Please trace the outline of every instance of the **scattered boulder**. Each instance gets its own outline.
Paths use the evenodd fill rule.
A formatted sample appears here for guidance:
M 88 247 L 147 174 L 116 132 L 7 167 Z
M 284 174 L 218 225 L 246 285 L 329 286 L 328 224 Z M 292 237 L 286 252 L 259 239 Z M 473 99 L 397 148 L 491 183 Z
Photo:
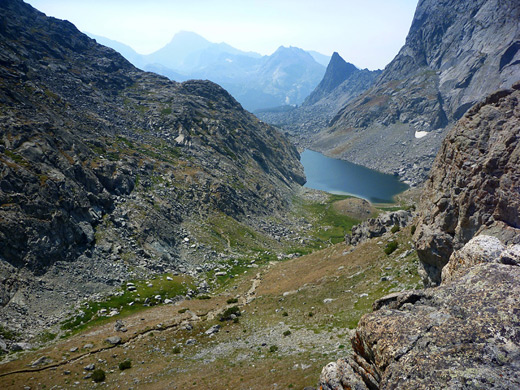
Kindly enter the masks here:
M 115 331 L 122 332 L 127 332 L 127 329 L 124 324 L 122 320 L 116 320 L 116 322 L 114 326 L 115 330 Z
M 45 356 L 43 356 L 34 361 L 30 364 L 31 367 L 35 367 L 52 363 L 53 361 L 53 360 Z
M 95 364 L 91 363 L 92 364 L 89 364 L 86 366 L 84 368 L 85 371 L 91 371 L 95 370 Z
M 376 218 L 371 218 L 359 224 L 352 227 L 352 233 L 345 236 L 345 241 L 347 245 L 357 245 L 371 238 L 379 237 L 386 233 L 391 231 L 394 226 L 404 227 L 408 225 L 414 217 L 411 210 L 399 210 L 398 211 L 385 213 Z
M 206 335 L 211 335 L 215 334 L 219 332 L 222 326 L 218 325 L 218 324 L 211 327 L 207 330 L 205 332 Z
M 111 336 L 106 339 L 106 342 L 110 343 L 108 344 L 116 345 L 120 344 L 122 341 L 121 337 L 117 336 Z

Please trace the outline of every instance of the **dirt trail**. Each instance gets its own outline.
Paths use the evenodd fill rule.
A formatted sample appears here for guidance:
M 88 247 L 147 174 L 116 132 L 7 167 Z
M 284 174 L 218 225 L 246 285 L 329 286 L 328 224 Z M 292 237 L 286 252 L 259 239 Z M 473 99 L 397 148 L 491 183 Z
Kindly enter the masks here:
M 127 338 L 118 344 L 105 346 L 97 349 L 86 352 L 78 356 L 65 360 L 38 367 L 31 367 L 0 373 L 0 377 L 4 377 L 17 374 L 36 372 L 40 372 L 56 368 L 80 361 L 87 357 L 92 356 L 117 347 L 123 347 L 141 339 L 145 336 L 152 332 L 161 332 L 178 328 L 182 325 L 188 323 L 192 324 L 203 321 L 210 321 L 216 318 L 222 311 L 222 307 L 217 307 L 203 314 L 198 315 L 188 309 L 185 315 L 175 320 L 175 322 L 165 326 L 155 327 L 151 329 L 145 329 Z M 256 297 L 256 290 L 260 284 L 262 272 L 258 272 L 251 280 L 251 286 L 245 295 L 239 297 L 239 306 L 243 307 L 251 303 Z M 268 265 L 267 269 L 271 268 Z

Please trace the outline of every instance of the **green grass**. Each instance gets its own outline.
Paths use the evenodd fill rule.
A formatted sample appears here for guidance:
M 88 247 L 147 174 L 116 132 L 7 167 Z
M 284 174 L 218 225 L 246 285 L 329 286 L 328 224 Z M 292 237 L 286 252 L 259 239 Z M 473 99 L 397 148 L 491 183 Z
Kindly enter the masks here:
M 145 308 L 145 300 L 149 300 L 148 306 L 152 306 L 159 303 L 154 297 L 159 294 L 163 300 L 167 298 L 173 298 L 177 296 L 186 294 L 187 290 L 194 287 L 190 278 L 183 276 L 172 276 L 168 274 L 164 274 L 151 281 L 133 281 L 137 291 L 129 291 L 125 284 L 122 289 L 122 295 L 114 295 L 103 301 L 99 302 L 89 302 L 84 306 L 80 312 L 63 322 L 61 326 L 62 330 L 71 330 L 75 332 L 80 331 L 95 324 L 98 324 L 110 321 L 112 318 L 104 316 L 98 314 L 101 309 L 105 309 L 109 312 L 114 309 L 120 312 L 119 316 L 125 316 Z M 166 279 L 167 276 L 173 277 L 171 281 Z M 153 284 L 153 287 L 148 287 L 149 282 Z
M 310 247 L 315 247 L 322 243 L 336 244 L 343 241 L 346 233 L 350 232 L 353 226 L 361 221 L 341 214 L 339 214 L 334 208 L 332 203 L 349 198 L 349 196 L 335 195 L 330 195 L 329 200 L 325 203 L 306 203 L 303 207 L 317 218 L 317 227 L 314 232 L 316 243 Z

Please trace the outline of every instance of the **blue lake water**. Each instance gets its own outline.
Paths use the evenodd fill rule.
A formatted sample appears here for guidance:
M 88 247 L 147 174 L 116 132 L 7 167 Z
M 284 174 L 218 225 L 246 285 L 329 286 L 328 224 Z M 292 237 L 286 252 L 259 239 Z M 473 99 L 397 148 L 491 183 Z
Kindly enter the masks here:
M 381 173 L 349 162 L 328 157 L 320 153 L 306 149 L 301 155 L 301 162 L 303 166 L 307 180 L 306 187 L 325 191 L 333 194 L 350 195 L 362 198 L 374 203 L 388 203 L 393 202 L 393 197 L 407 189 L 407 185 L 399 181 L 396 176 Z

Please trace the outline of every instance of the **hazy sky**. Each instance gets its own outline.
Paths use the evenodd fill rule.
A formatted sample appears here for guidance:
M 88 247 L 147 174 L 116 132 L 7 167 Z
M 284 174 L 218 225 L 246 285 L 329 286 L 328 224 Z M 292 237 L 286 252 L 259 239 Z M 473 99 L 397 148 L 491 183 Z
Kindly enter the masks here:
M 329 55 L 336 50 L 346 60 L 362 68 L 374 69 L 383 67 L 390 62 L 404 43 L 418 0 L 24 0 L 49 16 L 70 20 L 81 30 L 125 43 L 141 54 L 148 54 L 167 44 L 176 32 L 183 30 L 196 32 L 212 42 L 225 42 L 241 50 L 258 52 L 262 54 L 271 54 L 280 46 L 295 46 L 308 50 L 314 50 Z

